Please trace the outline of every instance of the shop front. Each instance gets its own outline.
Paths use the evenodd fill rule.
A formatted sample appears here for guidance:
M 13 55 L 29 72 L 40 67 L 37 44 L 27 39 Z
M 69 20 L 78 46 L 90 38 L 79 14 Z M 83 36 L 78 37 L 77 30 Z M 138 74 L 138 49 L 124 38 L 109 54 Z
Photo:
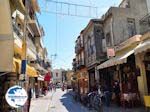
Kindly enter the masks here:
M 0 82 L 1 83 L 0 86 L 1 84 L 0 88 L 1 92 L 0 90 L 1 97 L 0 97 L 2 104 L 1 102 L 0 109 L 2 111 L 6 111 L 6 112 L 10 109 L 12 108 L 6 103 L 5 96 L 6 92 L 8 89 L 9 88 L 15 85 L 19 85 L 23 87 L 26 91 L 28 90 L 29 82 L 30 77 L 34 77 L 34 78 L 38 76 L 37 71 L 32 67 L 28 65 L 27 66 L 26 71 L 26 75 L 24 76 L 25 80 L 24 81 L 20 81 L 20 78 L 21 74 L 20 76 L 21 66 L 21 60 L 16 58 L 13 58 L 12 65 L 13 63 L 13 68 L 11 72 L 1 72 L 0 75 L 1 75 Z
M 88 78 L 87 69 L 82 69 L 80 72 L 80 76 L 78 80 L 79 87 L 78 85 L 79 89 L 81 96 L 83 94 L 87 94 L 88 92 Z
M 135 104 L 139 104 L 140 102 L 140 98 L 138 86 L 139 85 L 137 80 L 139 76 L 137 67 L 136 66 L 136 61 L 134 53 L 135 48 L 137 47 L 140 41 L 139 41 L 140 36 L 134 36 L 134 37 L 122 43 L 117 47 L 119 48 L 115 48 L 116 55 L 107 61 L 98 66 L 99 71 L 100 73 L 100 78 L 102 80 L 104 80 L 103 83 L 108 85 L 106 86 L 112 87 L 112 94 L 114 93 L 113 98 L 113 99 L 118 97 L 114 97 L 119 95 L 120 102 L 124 107 L 126 102 L 128 102 L 130 105 L 133 100 Z M 115 91 L 116 82 L 119 83 L 118 90 L 119 90 L 117 94 Z M 106 80 L 108 82 L 110 83 L 106 83 Z M 101 75 L 101 74 L 105 74 L 103 75 Z
M 95 72 L 95 68 L 96 67 L 92 68 L 89 70 L 88 70 L 89 84 L 89 91 L 91 92 L 95 90 L 96 88 L 96 77 Z
M 141 98 L 143 101 L 143 96 L 148 95 L 150 95 L 150 33 L 147 33 L 142 36 L 140 44 L 139 44 L 135 49 L 136 65 L 138 69 L 139 72 L 137 72 L 141 75 L 138 78 L 138 86 L 140 93 Z

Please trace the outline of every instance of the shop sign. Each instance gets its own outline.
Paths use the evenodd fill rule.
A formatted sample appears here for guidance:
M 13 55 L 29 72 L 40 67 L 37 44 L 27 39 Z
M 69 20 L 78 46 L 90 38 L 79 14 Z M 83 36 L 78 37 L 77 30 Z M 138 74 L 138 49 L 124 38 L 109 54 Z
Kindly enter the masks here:
M 27 60 L 22 60 L 21 67 L 21 74 L 25 74 L 26 72 L 26 70 Z
M 7 92 L 5 96 L 5 98 L 8 104 L 12 107 L 16 108 L 24 106 L 25 102 L 26 104 L 27 98 L 28 98 L 27 93 L 24 88 L 21 87 L 17 85 L 16 85 L 12 87 L 10 87 L 7 91 Z
M 114 48 L 107 48 L 107 57 L 109 58 L 110 57 L 114 57 L 115 56 L 115 52 Z

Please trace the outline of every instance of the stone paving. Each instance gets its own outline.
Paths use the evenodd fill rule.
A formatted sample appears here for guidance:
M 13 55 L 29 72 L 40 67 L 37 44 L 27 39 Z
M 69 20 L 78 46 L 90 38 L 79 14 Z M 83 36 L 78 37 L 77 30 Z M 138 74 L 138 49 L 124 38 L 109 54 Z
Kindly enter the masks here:
M 49 103 L 50 105 L 50 100 L 52 96 L 53 93 L 51 93 L 49 92 L 46 96 L 40 97 L 36 99 L 35 98 L 31 100 L 30 112 L 47 112 L 48 111 Z
M 31 103 L 31 107 L 30 112 L 96 112 L 96 111 L 88 109 L 78 102 L 75 101 L 70 93 L 68 93 L 65 91 L 61 91 L 61 89 L 57 89 L 56 92 L 50 92 L 45 96 L 37 99 L 33 99 Z M 125 109 L 120 107 L 111 106 L 109 107 L 104 107 L 103 112 L 146 112 L 144 108 Z

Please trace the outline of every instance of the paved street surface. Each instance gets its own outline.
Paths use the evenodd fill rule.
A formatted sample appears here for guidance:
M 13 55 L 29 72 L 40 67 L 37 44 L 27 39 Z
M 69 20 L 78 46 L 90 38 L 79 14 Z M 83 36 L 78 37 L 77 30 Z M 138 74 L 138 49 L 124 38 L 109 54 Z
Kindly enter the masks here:
M 59 89 L 57 89 L 55 93 L 54 91 L 49 93 L 45 96 L 37 99 L 33 99 L 31 103 L 31 107 L 30 112 L 95 112 L 97 111 L 87 109 L 87 108 L 83 106 L 79 103 L 74 101 L 71 94 L 66 92 L 66 91 L 64 92 Z M 110 106 L 112 107 L 107 108 L 109 107 L 104 107 L 104 112 L 145 112 L 143 108 L 131 109 L 126 109 L 115 107 Z

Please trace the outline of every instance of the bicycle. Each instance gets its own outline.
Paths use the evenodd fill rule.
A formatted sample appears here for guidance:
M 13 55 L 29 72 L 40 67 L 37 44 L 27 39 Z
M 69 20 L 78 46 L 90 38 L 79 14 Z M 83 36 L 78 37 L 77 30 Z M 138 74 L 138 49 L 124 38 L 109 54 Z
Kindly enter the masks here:
M 92 108 L 98 111 L 99 112 L 103 112 L 103 108 L 101 96 L 102 95 L 98 94 L 98 92 L 92 92 L 88 94 L 89 100 L 89 108 Z

